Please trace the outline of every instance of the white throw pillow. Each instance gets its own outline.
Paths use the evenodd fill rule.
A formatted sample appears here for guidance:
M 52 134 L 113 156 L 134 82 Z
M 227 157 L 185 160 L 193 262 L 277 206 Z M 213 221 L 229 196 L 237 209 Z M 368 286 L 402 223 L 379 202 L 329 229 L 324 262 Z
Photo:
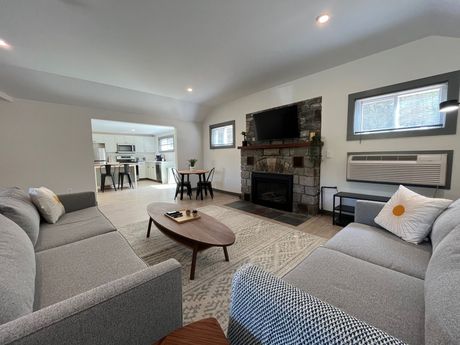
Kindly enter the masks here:
M 433 224 L 436 219 L 452 202 L 451 200 L 436 198 L 429 198 L 416 193 L 401 185 L 397 191 L 386 204 L 375 219 L 376 223 L 406 241 L 417 244 L 422 242 L 426 238 L 430 232 Z
M 63 205 L 60 201 L 57 195 L 46 187 L 42 187 L 38 188 L 29 188 L 29 194 L 32 201 L 39 211 L 42 216 L 47 222 L 52 224 L 56 223 L 63 214 L 65 214 L 65 209 Z

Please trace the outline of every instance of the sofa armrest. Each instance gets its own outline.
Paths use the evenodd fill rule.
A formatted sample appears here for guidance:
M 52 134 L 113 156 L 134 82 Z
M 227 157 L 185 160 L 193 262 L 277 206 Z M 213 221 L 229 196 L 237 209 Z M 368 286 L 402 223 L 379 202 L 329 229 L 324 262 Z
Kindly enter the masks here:
M 95 192 L 79 192 L 81 193 L 63 194 L 58 196 L 61 202 L 64 206 L 66 212 L 68 213 L 87 208 L 97 206 L 97 204 Z
M 181 266 L 174 258 L 156 265 L 93 289 L 0 326 L 0 344 L 30 345 L 35 344 L 60 345 L 64 344 L 95 345 L 101 344 L 138 345 L 149 345 L 176 329 L 182 326 Z
M 232 285 L 228 336 L 232 345 L 260 345 L 329 344 L 342 345 L 363 344 L 404 344 L 403 342 L 378 329 L 363 322 L 291 285 L 253 265 L 246 265 L 235 274 Z
M 380 202 L 371 201 L 357 200 L 355 207 L 355 222 L 372 226 L 377 227 L 381 227 L 375 223 L 374 219 L 379 213 L 382 209 L 386 203 Z

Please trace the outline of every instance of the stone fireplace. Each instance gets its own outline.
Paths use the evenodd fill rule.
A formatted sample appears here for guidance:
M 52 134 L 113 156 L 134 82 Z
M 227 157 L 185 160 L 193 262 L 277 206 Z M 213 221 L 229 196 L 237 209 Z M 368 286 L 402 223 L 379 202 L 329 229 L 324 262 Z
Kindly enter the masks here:
M 321 124 L 321 97 L 316 98 L 296 103 L 298 107 L 298 116 L 300 132 L 300 138 L 296 139 L 265 141 L 261 142 L 255 140 L 255 129 L 252 114 L 246 115 L 246 130 L 249 143 L 249 147 L 241 147 L 241 165 L 242 195 L 243 199 L 274 208 L 300 213 L 317 214 L 319 206 L 321 144 L 308 142 L 311 134 L 316 133 L 320 136 Z

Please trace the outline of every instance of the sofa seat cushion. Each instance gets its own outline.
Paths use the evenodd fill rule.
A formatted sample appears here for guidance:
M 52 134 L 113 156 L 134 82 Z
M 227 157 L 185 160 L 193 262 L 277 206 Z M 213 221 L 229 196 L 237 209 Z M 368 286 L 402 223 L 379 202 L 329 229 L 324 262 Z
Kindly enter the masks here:
M 116 231 L 83 240 L 37 253 L 36 258 L 37 269 L 34 310 L 38 310 L 109 282 L 144 269 L 146 265 L 134 252 L 128 243 L 120 233 Z
M 460 225 L 457 225 L 439 244 L 435 251 L 428 267 L 425 283 L 426 321 L 425 322 L 426 338 L 426 344 L 458 344 L 460 340 Z
M 383 229 L 357 223 L 351 223 L 337 234 L 325 244 L 325 248 L 330 248 L 360 259 L 403 273 L 422 279 L 425 279 L 425 273 L 431 257 L 432 249 L 430 242 L 425 242 L 418 245 L 406 242 L 393 234 Z
M 283 279 L 295 286 L 341 309 L 347 313 L 380 329 L 410 344 L 424 344 L 424 281 L 420 279 L 364 261 L 342 253 L 326 248 L 319 248 L 286 275 Z
M 32 243 L 27 235 L 15 222 L 4 216 L 0 215 L 0 325 L 30 313 L 33 311 L 36 270 L 34 249 Z
M 40 229 L 39 237 L 35 249 L 36 252 L 56 247 L 106 233 L 117 230 L 112 224 L 100 211 L 97 207 L 91 207 L 85 209 L 65 214 L 60 218 L 58 222 L 54 224 L 42 223 Z

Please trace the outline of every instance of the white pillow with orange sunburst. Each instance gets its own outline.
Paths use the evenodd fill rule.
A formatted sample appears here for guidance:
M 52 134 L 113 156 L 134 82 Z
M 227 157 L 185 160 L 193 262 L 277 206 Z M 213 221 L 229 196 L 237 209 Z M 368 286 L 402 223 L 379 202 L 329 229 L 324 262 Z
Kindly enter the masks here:
M 436 219 L 452 202 L 451 200 L 436 198 L 429 198 L 416 193 L 401 185 L 397 191 L 386 204 L 375 219 L 376 223 L 406 241 L 417 244 L 422 242 L 426 238 L 430 232 L 433 224 Z

